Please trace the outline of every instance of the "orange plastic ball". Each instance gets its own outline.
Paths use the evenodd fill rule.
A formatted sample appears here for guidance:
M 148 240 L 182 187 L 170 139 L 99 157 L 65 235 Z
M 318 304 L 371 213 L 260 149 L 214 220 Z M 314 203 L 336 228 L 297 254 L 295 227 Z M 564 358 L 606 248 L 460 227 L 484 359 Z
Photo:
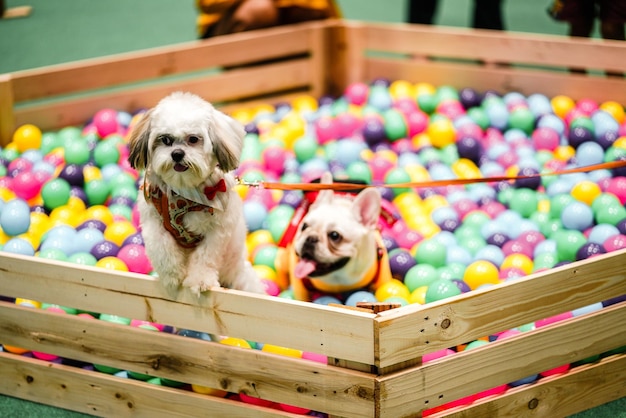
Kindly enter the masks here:
M 474 290 L 483 285 L 488 284 L 496 284 L 500 283 L 499 272 L 498 268 L 489 261 L 479 260 L 468 265 L 464 273 L 463 280 L 472 290 Z

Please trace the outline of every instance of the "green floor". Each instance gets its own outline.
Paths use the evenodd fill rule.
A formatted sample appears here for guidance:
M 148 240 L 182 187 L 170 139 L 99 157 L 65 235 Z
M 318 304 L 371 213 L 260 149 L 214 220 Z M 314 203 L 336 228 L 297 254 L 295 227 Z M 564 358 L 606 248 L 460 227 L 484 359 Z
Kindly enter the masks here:
M 195 13 L 193 0 L 109 0 L 105 1 L 87 0 L 6 0 L 7 7 L 29 5 L 33 7 L 31 15 L 26 18 L 0 20 L 0 74 L 78 60 L 195 40 Z M 567 26 L 552 21 L 547 15 L 545 10 L 550 0 L 505 0 L 505 23 L 509 31 L 562 35 L 566 34 Z M 339 0 L 344 16 L 349 19 L 391 22 L 402 22 L 405 15 L 405 0 Z M 0 396 L 0 418 L 37 417 L 47 418 L 64 417 L 82 417 L 86 415 L 15 399 L 10 397 Z M 471 0 L 446 0 L 441 2 L 436 23 L 440 25 L 466 27 L 470 20 Z M 577 414 L 575 418 L 626 418 L 626 397 L 612 403 Z

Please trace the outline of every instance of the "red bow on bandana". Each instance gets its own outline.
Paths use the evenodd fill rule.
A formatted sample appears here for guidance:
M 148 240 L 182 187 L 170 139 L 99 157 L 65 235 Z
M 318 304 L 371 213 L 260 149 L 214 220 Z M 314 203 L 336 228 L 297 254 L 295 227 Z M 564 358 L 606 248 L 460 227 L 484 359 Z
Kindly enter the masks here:
M 214 199 L 218 191 L 219 192 L 224 192 L 227 190 L 225 181 L 226 180 L 222 179 L 214 186 L 206 186 L 204 189 L 204 193 L 206 197 L 210 200 Z

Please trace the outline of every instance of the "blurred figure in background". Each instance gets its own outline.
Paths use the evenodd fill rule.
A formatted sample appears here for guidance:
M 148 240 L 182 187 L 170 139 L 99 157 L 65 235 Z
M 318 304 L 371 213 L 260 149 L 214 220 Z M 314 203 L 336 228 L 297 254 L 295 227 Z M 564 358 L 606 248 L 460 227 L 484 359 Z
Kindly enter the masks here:
M 549 15 L 557 21 L 569 23 L 569 35 L 575 37 L 590 37 L 592 33 L 596 19 L 600 20 L 600 34 L 603 39 L 620 40 L 625 40 L 626 9 L 626 0 L 554 0 L 548 9 Z M 607 72 L 607 75 L 622 77 L 624 74 L 618 73 Z M 586 72 L 580 69 L 571 69 L 571 72 L 580 73 Z
M 196 6 L 200 14 L 197 19 L 198 38 L 208 38 L 221 35 L 295 23 L 339 17 L 340 13 L 338 8 L 333 0 L 196 0 Z
M 472 25 L 473 28 L 482 29 L 505 30 L 502 11 L 502 4 L 503 0 L 473 0 Z M 408 23 L 429 24 L 433 24 L 434 18 L 437 11 L 438 0 L 409 0 L 408 5 Z

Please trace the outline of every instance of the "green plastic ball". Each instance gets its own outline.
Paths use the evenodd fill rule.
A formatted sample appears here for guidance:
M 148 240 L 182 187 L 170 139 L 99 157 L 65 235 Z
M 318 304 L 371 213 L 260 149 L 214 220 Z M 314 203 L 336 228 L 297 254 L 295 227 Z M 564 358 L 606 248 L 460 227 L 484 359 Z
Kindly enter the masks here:
M 109 196 L 110 192 L 110 186 L 105 180 L 101 179 L 95 179 L 86 183 L 84 187 L 85 194 L 87 195 L 87 199 L 90 206 L 101 205 L 105 203 Z
M 310 136 L 304 136 L 295 141 L 294 146 L 294 151 L 297 161 L 301 163 L 309 160 L 313 158 L 316 154 L 318 150 L 318 144 L 316 139 Z
M 571 194 L 567 193 L 561 193 L 554 196 L 550 199 L 550 217 L 553 219 L 560 219 L 563 209 L 575 200 L 575 199 Z
M 383 113 L 384 127 L 385 132 L 388 139 L 392 142 L 406 137 L 408 133 L 408 130 L 405 117 L 397 110 L 393 109 L 389 109 Z
M 616 226 L 618 223 L 626 218 L 626 208 L 619 204 L 609 204 L 611 205 L 602 206 L 597 209 L 594 213 L 595 218 L 597 224 L 608 224 Z
M 528 108 L 524 107 L 520 107 L 512 111 L 509 118 L 509 128 L 521 130 L 528 135 L 531 135 L 535 127 L 535 117 L 533 113 Z
M 267 245 L 263 245 L 256 249 L 254 253 L 254 257 L 253 262 L 254 265 L 262 265 L 270 267 L 276 271 L 276 265 L 275 263 L 278 252 L 278 247 L 274 245 L 269 244 Z
M 364 162 L 360 161 L 356 161 L 349 164 L 346 171 L 349 179 L 352 180 L 361 181 L 367 184 L 371 184 L 372 180 L 372 173 L 370 168 L 368 164 Z
M 81 165 L 85 164 L 89 161 L 90 157 L 90 151 L 88 143 L 81 138 L 71 139 L 67 141 L 64 141 L 64 150 L 65 162 L 68 164 L 72 164 Z
M 112 141 L 106 140 L 98 143 L 94 150 L 94 160 L 97 166 L 101 168 L 109 164 L 117 164 L 119 160 L 120 156 L 120 152 L 115 142 Z
M 432 114 L 435 110 L 439 102 L 437 96 L 432 94 L 426 93 L 421 93 L 417 98 L 417 102 L 420 109 L 424 112 L 428 114 Z
M 452 297 L 460 295 L 462 292 L 456 284 L 450 280 L 444 279 L 438 279 L 431 283 L 428 287 L 425 294 L 425 302 L 428 303 L 434 302 L 446 299 Z
M 404 283 L 407 287 L 410 292 L 412 292 L 416 289 L 423 286 L 427 286 L 439 278 L 437 269 L 433 266 L 429 264 L 417 264 L 409 269 L 406 274 L 404 279 Z
M 479 126 L 484 130 L 490 127 L 490 121 L 488 116 L 484 109 L 477 107 L 473 107 L 467 110 L 467 116 L 475 122 Z
M 384 182 L 389 185 L 393 185 L 398 184 L 407 183 L 411 181 L 411 177 L 404 169 L 400 168 L 391 168 L 385 176 Z M 393 188 L 392 190 L 395 197 L 403 193 L 411 192 L 411 188 Z
M 42 155 L 46 155 L 56 148 L 61 147 L 63 142 L 58 134 L 53 132 L 46 132 L 42 134 L 41 148 L 40 148 Z
M 90 266 L 96 266 L 97 260 L 92 254 L 85 252 L 79 252 L 73 254 L 69 256 L 67 261 L 76 264 Z
M 71 186 L 67 181 L 61 178 L 54 178 L 45 183 L 41 191 L 41 196 L 43 200 L 44 207 L 51 210 L 63 205 L 67 204 L 71 196 Z
M 432 239 L 428 239 L 422 241 L 417 247 L 414 257 L 418 264 L 427 264 L 437 268 L 446 265 L 447 250 L 444 244 Z
M 525 218 L 529 217 L 536 212 L 538 205 L 539 200 L 536 191 L 526 188 L 520 188 L 515 191 L 513 199 L 510 201 L 509 205 L 510 209 L 511 209 L 518 213 Z
M 554 239 L 556 243 L 557 251 L 558 262 L 567 261 L 571 262 L 576 260 L 576 253 L 587 241 L 583 233 L 575 230 L 561 230 L 554 234 Z
M 291 220 L 295 210 L 293 207 L 283 204 L 279 204 L 270 211 L 263 223 L 263 228 L 268 230 L 270 233 L 274 242 L 279 242 Z

